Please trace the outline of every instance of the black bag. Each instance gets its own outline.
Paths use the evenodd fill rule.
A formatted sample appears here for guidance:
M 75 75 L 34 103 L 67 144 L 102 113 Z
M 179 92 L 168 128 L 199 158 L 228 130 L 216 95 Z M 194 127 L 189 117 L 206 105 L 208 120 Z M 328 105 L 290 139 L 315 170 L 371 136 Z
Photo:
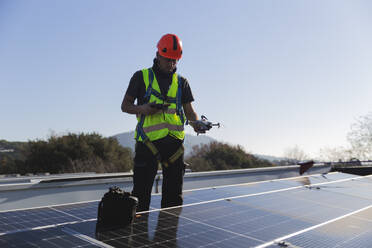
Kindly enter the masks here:
M 96 227 L 96 232 L 114 229 L 121 228 L 133 223 L 135 216 L 138 203 L 138 199 L 129 193 L 122 190 L 119 187 L 115 186 L 114 187 L 110 187 L 108 192 L 104 195 L 99 204 L 98 209 L 98 213 Z

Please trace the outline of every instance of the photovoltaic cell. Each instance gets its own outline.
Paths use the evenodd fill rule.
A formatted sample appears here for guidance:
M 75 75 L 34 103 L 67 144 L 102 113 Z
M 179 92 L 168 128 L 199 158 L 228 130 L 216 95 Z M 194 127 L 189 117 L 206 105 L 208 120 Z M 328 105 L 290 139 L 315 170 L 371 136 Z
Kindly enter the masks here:
M 28 247 L 49 248 L 53 247 L 58 248 L 67 248 L 65 247 L 73 248 L 82 247 L 86 248 L 91 247 L 99 247 L 99 246 L 83 240 L 74 236 L 66 234 L 59 228 L 50 228 L 46 229 L 36 230 L 22 232 L 18 233 L 8 234 L 4 236 L 0 236 L 0 247 L 18 248 L 23 247 Z
M 323 226 L 293 237 L 285 241 L 295 245 L 308 248 L 323 247 L 354 247 L 358 248 L 371 247 L 372 225 L 371 219 L 372 213 L 371 208 L 356 214 L 345 218 L 328 224 Z M 365 215 L 368 219 L 363 218 Z
M 52 209 L 48 209 L 42 208 L 44 209 L 36 209 L 20 211 L 0 213 L 0 231 L 1 233 L 37 227 L 41 226 L 52 225 L 56 223 L 63 223 L 71 221 L 78 221 L 81 219 L 59 212 Z
M 356 180 L 341 182 L 336 185 L 330 185 L 320 186 L 321 189 L 328 192 L 337 193 L 347 195 L 354 197 L 358 197 L 370 200 L 372 200 L 372 189 L 370 188 L 371 182 L 372 181 L 367 181 L 356 179 Z
M 14 211 L 4 212 L 0 212 L 0 233 L 4 233 L 33 228 L 42 226 L 55 225 L 71 222 L 87 220 L 96 218 L 97 214 L 98 202 L 89 202 L 91 203 L 76 204 L 66 205 L 54 207 L 48 207 L 33 209 Z
M 355 176 L 334 173 L 327 177 L 321 175 L 291 179 L 190 191 L 185 193 L 185 203 L 200 203 L 192 205 L 141 214 L 132 225 L 126 228 L 99 233 L 95 233 L 95 221 L 98 202 L 75 204 L 45 208 L 0 213 L 0 230 L 9 234 L 0 235 L 0 247 L 95 247 L 100 244 L 106 244 L 116 247 L 252 247 L 266 243 L 287 235 L 334 219 L 372 204 L 369 194 L 372 188 L 372 180 L 364 179 L 356 179 L 344 182 L 326 184 L 315 187 L 315 182 L 321 183 L 354 178 Z M 336 244 L 340 247 L 361 247 L 371 240 L 371 219 L 372 213 L 364 211 L 346 218 L 300 234 L 282 241 L 302 247 L 335 247 L 330 245 Z M 24 230 L 31 227 L 45 226 L 49 223 L 57 224 L 68 223 L 57 227 L 51 227 L 38 230 Z M 152 201 L 159 204 L 160 195 L 156 195 Z M 9 229 L 20 231 L 16 233 L 9 233 Z M 345 231 L 350 233 L 347 235 L 340 235 Z M 269 247 L 280 247 L 276 243 Z M 63 230 L 73 230 L 72 234 Z M 97 243 L 88 241 L 94 239 Z M 73 235 L 74 232 L 82 235 Z M 348 191 L 342 191 L 343 187 Z
M 52 207 L 52 209 L 65 213 L 65 214 L 73 216 L 81 219 L 84 220 L 92 219 L 97 217 L 98 201 L 96 202 L 85 203 L 77 204 L 60 206 Z
M 238 238 L 244 240 L 244 244 L 257 244 L 261 243 L 260 241 L 241 235 L 227 231 L 217 227 L 210 226 L 195 220 L 189 220 L 188 218 L 184 218 L 180 212 L 183 209 L 179 208 L 173 210 L 161 211 L 160 213 L 150 213 L 141 217 L 143 220 L 137 220 L 130 229 L 130 232 L 125 232 L 124 230 L 107 232 L 100 235 L 98 239 L 106 243 L 116 247 L 125 245 L 137 247 L 143 246 L 150 247 L 173 247 L 177 246 L 182 247 L 203 247 L 214 243 L 218 246 L 224 245 L 227 241 L 232 242 Z M 151 215 L 156 215 L 158 214 L 157 223 L 148 224 L 147 218 L 148 219 L 152 220 Z

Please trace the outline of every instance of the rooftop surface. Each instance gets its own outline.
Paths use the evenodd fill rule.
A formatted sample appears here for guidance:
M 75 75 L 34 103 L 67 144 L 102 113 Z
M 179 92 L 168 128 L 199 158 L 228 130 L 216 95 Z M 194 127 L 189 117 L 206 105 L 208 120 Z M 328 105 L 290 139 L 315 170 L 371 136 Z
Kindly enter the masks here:
M 8 184 L 0 189 L 0 247 L 368 247 L 372 242 L 372 177 L 368 176 L 363 177 L 337 172 L 327 173 L 327 167 L 314 167 L 302 176 L 298 176 L 298 167 L 287 167 L 280 170 L 272 169 L 231 171 L 195 174 L 191 173 L 185 176 L 184 206 L 159 210 L 160 194 L 153 194 L 150 211 L 141 213 L 132 226 L 117 230 L 100 233 L 95 232 L 98 203 L 100 199 L 110 185 L 117 185 L 130 189 L 130 178 L 126 183 L 123 178 L 94 179 L 81 182 L 69 180 L 64 182 L 61 178 L 54 182 L 32 184 L 15 187 Z

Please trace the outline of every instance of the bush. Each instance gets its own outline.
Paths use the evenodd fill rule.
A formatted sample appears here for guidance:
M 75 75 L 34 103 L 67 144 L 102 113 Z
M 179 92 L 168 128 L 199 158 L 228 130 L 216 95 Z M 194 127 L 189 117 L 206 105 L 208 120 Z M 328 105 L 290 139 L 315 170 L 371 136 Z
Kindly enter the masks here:
M 258 158 L 251 154 L 246 153 L 241 146 L 232 146 L 224 143 L 218 142 L 213 142 L 211 143 L 193 147 L 193 150 L 190 156 L 185 162 L 189 163 L 192 171 L 200 171 L 221 170 L 236 169 L 251 168 L 262 167 L 275 166 L 267 160 L 262 160 Z
M 35 173 L 43 172 L 58 173 L 93 172 L 101 173 L 108 172 L 122 172 L 129 171 L 133 166 L 132 151 L 128 148 L 121 147 L 116 138 L 104 138 L 100 135 L 95 133 L 89 134 L 76 134 L 71 133 L 60 137 L 54 136 L 45 141 L 30 141 L 29 144 L 25 162 L 25 167 L 28 172 Z

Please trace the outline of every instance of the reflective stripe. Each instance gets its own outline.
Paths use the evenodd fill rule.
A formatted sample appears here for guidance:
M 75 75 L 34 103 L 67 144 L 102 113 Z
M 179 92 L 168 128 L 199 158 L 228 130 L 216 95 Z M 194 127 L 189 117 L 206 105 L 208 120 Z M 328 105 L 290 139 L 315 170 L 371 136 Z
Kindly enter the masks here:
M 167 114 L 176 114 L 177 112 L 177 110 L 175 109 L 167 109 L 163 111 L 162 110 L 158 110 L 161 111 L 158 113 L 163 113 L 163 112 Z M 140 116 L 141 115 L 137 114 L 136 117 L 139 118 Z
M 174 125 L 167 123 L 160 123 L 162 124 L 158 124 L 151 126 L 147 127 L 143 127 L 143 131 L 146 133 L 163 129 L 167 128 L 168 130 L 175 131 L 182 131 L 184 130 L 184 126 L 182 125 Z

